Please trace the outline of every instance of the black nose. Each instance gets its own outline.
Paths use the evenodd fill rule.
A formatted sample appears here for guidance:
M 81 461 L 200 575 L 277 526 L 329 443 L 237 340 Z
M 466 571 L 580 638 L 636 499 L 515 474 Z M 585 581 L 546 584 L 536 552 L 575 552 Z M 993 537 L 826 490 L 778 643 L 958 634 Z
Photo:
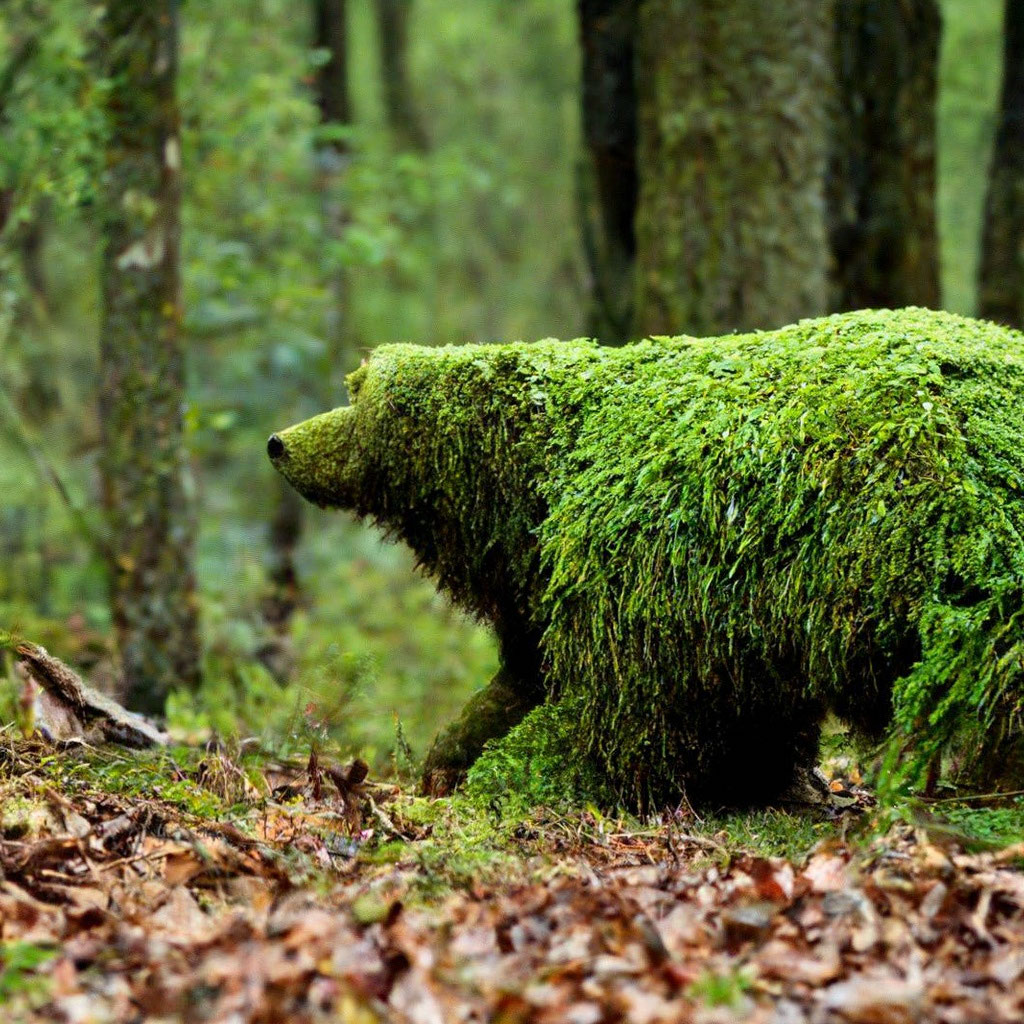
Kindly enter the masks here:
M 286 449 L 283 441 L 277 434 L 272 434 L 268 440 L 267 447 L 268 456 L 274 461 L 284 455 Z

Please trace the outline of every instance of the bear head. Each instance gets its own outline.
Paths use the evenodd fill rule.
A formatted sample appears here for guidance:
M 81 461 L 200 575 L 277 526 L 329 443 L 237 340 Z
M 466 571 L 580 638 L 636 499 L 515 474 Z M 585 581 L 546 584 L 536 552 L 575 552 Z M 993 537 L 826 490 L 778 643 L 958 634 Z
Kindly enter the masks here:
M 580 403 L 575 394 L 587 366 L 600 360 L 602 350 L 588 342 L 546 342 L 435 347 L 407 345 L 383 345 L 347 379 L 351 404 L 318 415 L 269 437 L 268 453 L 276 469 L 308 500 L 320 506 L 345 509 L 370 520 L 411 547 L 421 563 L 458 602 L 486 618 L 499 618 L 502 607 L 522 607 L 536 579 L 535 532 L 547 511 L 545 487 L 552 471 L 551 444 Z

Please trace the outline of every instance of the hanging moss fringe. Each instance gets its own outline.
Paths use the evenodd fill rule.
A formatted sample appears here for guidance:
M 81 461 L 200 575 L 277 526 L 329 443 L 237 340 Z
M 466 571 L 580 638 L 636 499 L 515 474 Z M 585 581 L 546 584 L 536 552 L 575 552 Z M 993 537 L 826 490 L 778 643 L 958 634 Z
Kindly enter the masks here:
M 510 766 L 536 757 L 555 774 L 569 759 L 626 804 L 666 804 L 686 792 L 693 800 L 766 799 L 786 784 L 795 764 L 814 757 L 818 723 L 827 709 L 872 736 L 890 730 L 902 775 L 913 783 L 943 751 L 957 750 L 961 769 L 989 776 L 1020 770 L 1024 700 L 1024 336 L 998 326 L 920 309 L 860 312 L 810 320 L 777 331 L 709 339 L 659 338 L 613 350 L 584 341 L 438 348 L 386 345 L 349 379 L 352 404 L 283 431 L 274 463 L 308 499 L 369 517 L 414 548 L 424 567 L 454 600 L 495 624 L 498 634 L 538 643 L 545 692 L 561 711 L 535 710 L 473 769 L 473 786 L 528 785 Z

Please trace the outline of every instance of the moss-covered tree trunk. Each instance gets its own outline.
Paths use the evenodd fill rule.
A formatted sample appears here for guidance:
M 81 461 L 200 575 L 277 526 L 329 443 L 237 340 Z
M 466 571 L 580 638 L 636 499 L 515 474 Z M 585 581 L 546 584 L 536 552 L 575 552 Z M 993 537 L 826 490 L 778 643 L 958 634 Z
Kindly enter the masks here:
M 588 333 L 607 344 L 631 341 L 636 243 L 634 224 L 638 190 L 636 155 L 637 131 L 636 88 L 634 55 L 638 0 L 578 0 L 579 30 L 581 50 L 582 123 L 585 148 L 580 175 L 580 209 L 589 276 Z
M 124 697 L 130 707 L 159 712 L 170 689 L 197 683 L 201 671 L 194 569 L 194 529 L 183 428 L 185 362 L 180 330 L 179 218 L 181 153 L 176 88 L 178 33 L 177 0 L 156 0 L 141 5 L 133 0 L 109 0 L 100 23 L 99 58 L 110 88 L 106 98 L 107 136 L 105 166 L 101 183 L 102 241 L 102 314 L 100 343 L 103 500 L 111 537 L 110 596 L 124 673 Z
M 1020 328 L 1024 326 L 1024 0 L 1006 0 L 1004 29 L 1004 63 L 1001 105 L 984 215 L 978 302 L 980 316 Z
M 828 248 L 824 208 L 824 168 L 827 152 L 827 104 L 833 16 L 829 0 L 642 0 L 637 43 L 639 201 L 637 215 L 636 334 L 719 334 L 734 329 L 774 327 L 823 312 L 827 305 Z
M 375 0 L 384 105 L 389 125 L 404 147 L 419 150 L 427 149 L 428 141 L 414 98 L 408 66 L 409 21 L 412 9 L 412 0 Z
M 836 83 L 828 169 L 828 218 L 832 254 L 830 307 L 837 311 L 919 305 L 937 308 L 940 304 L 939 265 L 935 202 L 936 170 L 936 98 L 941 19 L 936 0 L 845 0 L 837 4 L 834 46 Z

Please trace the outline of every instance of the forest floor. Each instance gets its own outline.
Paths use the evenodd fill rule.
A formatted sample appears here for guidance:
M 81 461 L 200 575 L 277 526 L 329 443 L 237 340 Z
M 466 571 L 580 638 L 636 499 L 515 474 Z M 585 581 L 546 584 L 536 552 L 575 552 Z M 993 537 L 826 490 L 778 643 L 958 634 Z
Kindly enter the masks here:
M 363 776 L 361 762 L 342 767 L 317 758 L 289 765 L 255 752 L 165 750 L 156 754 L 73 746 L 60 749 L 0 733 L 0 1020 L 77 1022 L 184 1021 L 448 1024 L 463 1021 L 655 1024 L 676 1021 L 851 1022 L 1018 1022 L 1024 1018 L 1024 843 L 1019 842 L 1022 806 L 940 821 L 934 810 L 885 815 L 855 786 L 849 810 L 823 817 L 769 812 L 710 820 L 680 812 L 650 825 L 583 812 L 480 810 L 459 799 L 428 801 Z

